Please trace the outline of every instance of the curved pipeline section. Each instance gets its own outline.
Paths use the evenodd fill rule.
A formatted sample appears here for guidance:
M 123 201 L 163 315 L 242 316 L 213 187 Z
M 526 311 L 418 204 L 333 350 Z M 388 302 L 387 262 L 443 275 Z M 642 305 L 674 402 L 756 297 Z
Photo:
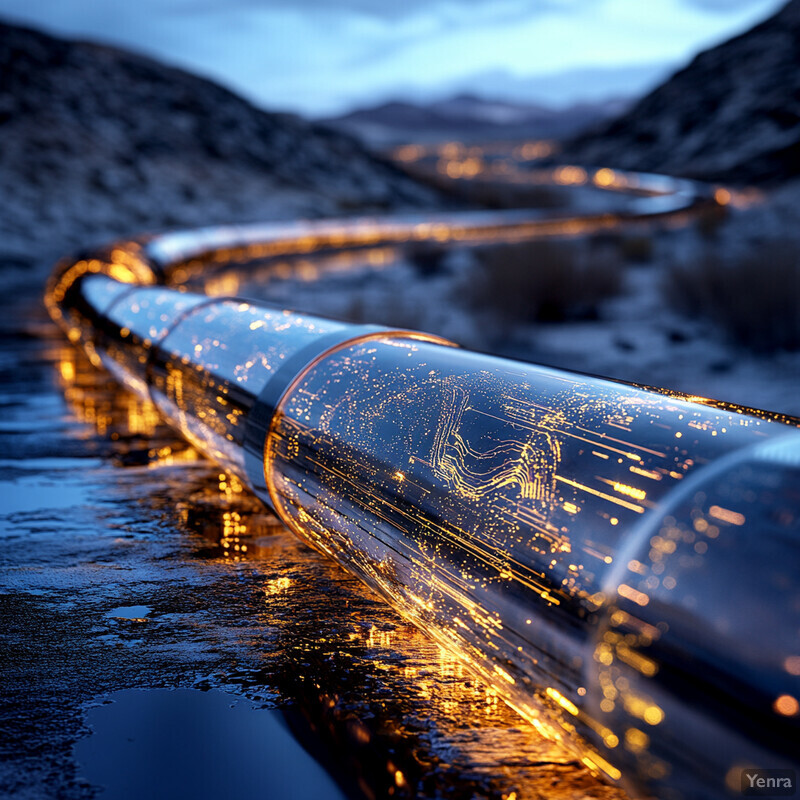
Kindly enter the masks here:
M 304 540 L 340 563 L 477 672 L 546 736 L 560 740 L 591 768 L 645 796 L 706 799 L 737 792 L 742 768 L 796 768 L 800 693 L 800 585 L 796 570 L 800 529 L 800 437 L 795 420 L 468 352 L 427 334 L 351 325 L 258 305 L 238 298 L 210 298 L 157 284 L 178 280 L 192 262 L 261 256 L 278 248 L 338 247 L 413 235 L 419 225 L 445 225 L 448 237 L 486 235 L 487 225 L 464 220 L 448 228 L 444 222 L 356 222 L 218 229 L 169 235 L 138 244 L 122 244 L 59 266 L 48 287 L 47 306 L 69 336 L 134 392 L 152 401 L 168 421 L 202 451 L 239 476 Z

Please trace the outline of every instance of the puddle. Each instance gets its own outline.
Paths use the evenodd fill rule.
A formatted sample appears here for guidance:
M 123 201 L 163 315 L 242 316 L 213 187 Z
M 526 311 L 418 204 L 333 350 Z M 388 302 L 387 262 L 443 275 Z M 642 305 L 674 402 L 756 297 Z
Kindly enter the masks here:
M 146 619 L 151 612 L 151 608 L 141 605 L 136 606 L 117 607 L 107 612 L 106 616 L 111 618 L 133 620 L 137 621 Z
M 0 478 L 0 495 L 2 499 L 2 514 L 5 519 L 13 514 L 28 513 L 40 513 L 44 510 L 65 510 L 86 504 L 91 500 L 93 487 L 87 483 L 85 475 L 76 471 L 65 470 L 59 473 L 53 470 L 46 473 L 36 470 L 16 470 L 16 474 L 9 479 Z M 10 532 L 16 528 L 12 523 L 8 525 Z
M 90 709 L 87 722 L 94 732 L 77 743 L 74 751 L 80 774 L 94 786 L 102 787 L 101 800 L 130 800 L 190 797 L 194 800 L 218 800 L 224 798 L 269 800 L 344 800 L 345 796 L 324 769 L 302 748 L 286 727 L 281 712 L 254 708 L 246 701 L 218 690 L 122 690 L 106 696 L 107 704 Z

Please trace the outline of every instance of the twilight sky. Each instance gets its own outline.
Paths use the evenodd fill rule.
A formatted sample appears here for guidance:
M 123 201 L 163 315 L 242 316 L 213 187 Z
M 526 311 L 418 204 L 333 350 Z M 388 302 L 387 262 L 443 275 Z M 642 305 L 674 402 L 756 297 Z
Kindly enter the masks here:
M 645 90 L 667 70 L 685 63 L 694 53 L 748 28 L 782 6 L 784 0 L 338 0 L 0 0 L 0 18 L 40 28 L 57 35 L 97 40 L 139 51 L 214 79 L 263 106 L 317 116 L 341 112 L 353 106 L 397 98 L 427 99 L 469 89 L 557 104 Z

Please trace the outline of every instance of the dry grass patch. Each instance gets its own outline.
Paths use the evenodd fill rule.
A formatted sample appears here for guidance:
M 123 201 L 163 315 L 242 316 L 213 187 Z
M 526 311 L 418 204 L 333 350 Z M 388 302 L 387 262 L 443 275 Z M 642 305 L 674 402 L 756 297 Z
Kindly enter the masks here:
M 713 254 L 707 255 L 691 263 L 673 266 L 668 273 L 664 285 L 665 297 L 672 307 L 687 315 L 704 318 L 714 323 L 727 339 L 738 346 L 758 352 L 800 349 L 800 241 L 784 241 L 767 243 L 758 252 L 729 259 Z
M 465 290 L 467 303 L 474 308 L 492 311 L 507 323 L 555 322 L 596 318 L 600 302 L 618 293 L 621 285 L 622 269 L 618 255 L 608 248 L 592 250 L 572 242 L 539 240 L 528 242 L 482 248 L 477 253 L 479 267 L 475 279 Z

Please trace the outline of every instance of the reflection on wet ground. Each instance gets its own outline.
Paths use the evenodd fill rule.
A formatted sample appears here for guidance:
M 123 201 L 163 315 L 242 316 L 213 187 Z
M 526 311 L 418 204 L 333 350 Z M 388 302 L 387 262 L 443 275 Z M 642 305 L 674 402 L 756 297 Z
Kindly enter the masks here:
M 621 797 L 544 740 L 461 667 L 344 572 L 301 544 L 234 479 L 220 471 L 159 423 L 152 409 L 124 392 L 59 337 L 35 302 L 2 313 L 0 467 L 3 504 L 0 520 L 0 613 L 3 623 L 0 665 L 4 705 L 0 720 L 0 793 L 22 796 L 90 797 L 101 778 L 76 766 L 75 746 L 87 748 L 86 707 L 112 693 L 135 688 L 175 688 L 226 691 L 268 708 L 282 708 L 293 735 L 350 797 L 481 797 L 502 798 Z M 236 769 L 244 774 L 259 767 L 250 745 Z M 220 736 L 247 736 L 249 722 L 237 730 L 234 712 Z M 158 705 L 160 693 L 146 700 Z M 264 753 L 273 745 L 265 735 Z
M 76 758 L 84 775 L 93 783 L 104 786 L 104 800 L 157 800 L 190 797 L 196 800 L 216 800 L 224 796 L 243 800 L 261 800 L 265 797 L 290 797 L 296 800 L 343 800 L 344 796 L 330 777 L 289 733 L 280 712 L 260 710 L 232 695 L 214 690 L 157 690 L 123 690 L 112 694 L 105 703 L 89 710 L 88 721 L 95 734 L 79 741 L 75 749 Z

